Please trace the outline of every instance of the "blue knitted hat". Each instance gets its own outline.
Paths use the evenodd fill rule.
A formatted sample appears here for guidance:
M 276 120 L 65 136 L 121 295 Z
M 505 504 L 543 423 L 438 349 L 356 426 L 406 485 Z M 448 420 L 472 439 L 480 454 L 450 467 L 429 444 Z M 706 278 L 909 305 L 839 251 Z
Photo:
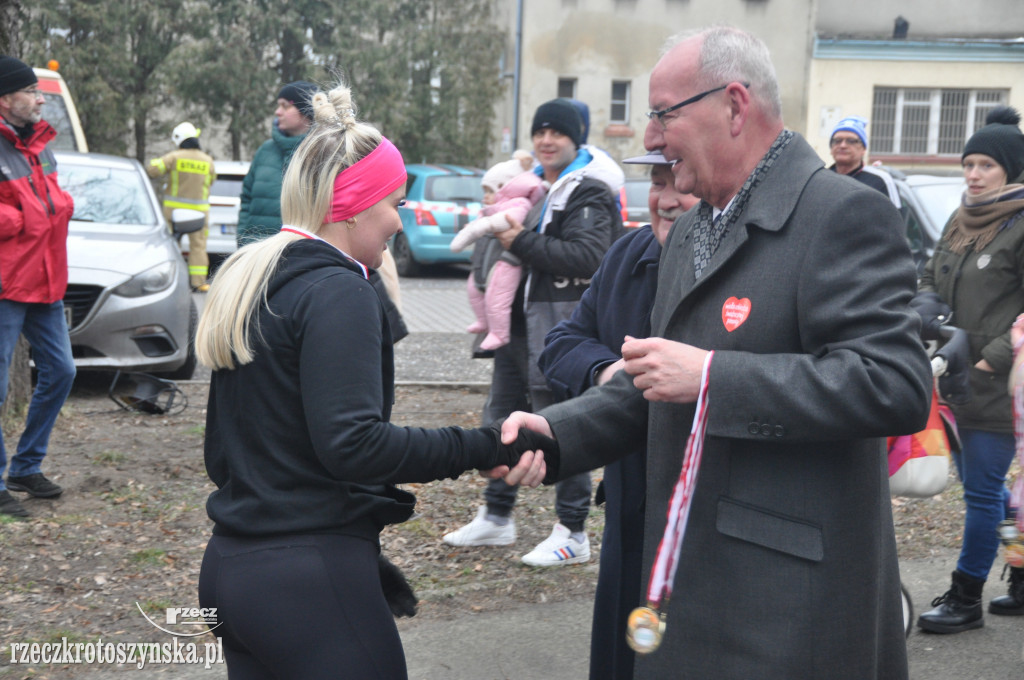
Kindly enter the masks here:
M 832 131 L 830 137 L 830 141 L 838 131 L 846 131 L 851 132 L 857 135 L 863 145 L 867 148 L 868 144 L 866 128 L 868 122 L 865 118 L 858 116 L 850 116 L 841 120 Z

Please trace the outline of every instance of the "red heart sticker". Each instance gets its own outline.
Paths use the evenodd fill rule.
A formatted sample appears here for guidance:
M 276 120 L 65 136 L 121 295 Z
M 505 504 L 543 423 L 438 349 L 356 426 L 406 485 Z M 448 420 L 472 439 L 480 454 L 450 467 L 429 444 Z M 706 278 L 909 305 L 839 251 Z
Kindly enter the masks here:
M 751 308 L 751 301 L 747 298 L 739 299 L 735 297 L 731 297 L 725 301 L 722 310 L 722 318 L 724 326 L 728 332 L 732 332 L 746 321 L 749 315 Z

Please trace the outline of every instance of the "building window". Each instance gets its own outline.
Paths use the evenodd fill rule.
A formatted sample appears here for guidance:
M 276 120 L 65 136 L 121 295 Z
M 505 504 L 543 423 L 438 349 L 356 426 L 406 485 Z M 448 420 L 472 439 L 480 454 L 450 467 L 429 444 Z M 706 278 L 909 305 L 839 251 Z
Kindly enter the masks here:
M 577 78 L 558 78 L 557 93 L 558 98 L 566 98 L 575 99 L 576 97 Z
M 957 156 L 961 154 L 967 139 L 984 124 L 985 117 L 991 109 L 1007 102 L 1009 90 L 993 89 L 979 90 L 875 87 L 872 114 L 870 147 L 874 153 Z
M 614 124 L 619 123 L 629 123 L 629 105 L 630 81 L 613 81 L 611 89 L 610 116 L 609 122 Z

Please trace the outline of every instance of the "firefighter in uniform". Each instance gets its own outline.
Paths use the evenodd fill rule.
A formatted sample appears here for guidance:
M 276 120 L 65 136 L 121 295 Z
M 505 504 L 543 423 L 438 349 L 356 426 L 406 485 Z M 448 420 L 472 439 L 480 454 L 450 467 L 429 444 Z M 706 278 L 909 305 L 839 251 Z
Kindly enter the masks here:
M 187 208 L 201 211 L 208 216 L 203 228 L 189 234 L 189 246 L 188 265 L 191 286 L 195 290 L 203 292 L 208 290 L 209 259 L 206 250 L 208 231 L 209 198 L 210 186 L 216 178 L 213 159 L 200 149 L 198 138 L 201 131 L 189 122 L 183 122 L 172 130 L 172 139 L 178 148 L 160 158 L 151 161 L 147 169 L 149 177 L 164 177 L 163 205 L 165 218 L 170 221 L 173 208 Z

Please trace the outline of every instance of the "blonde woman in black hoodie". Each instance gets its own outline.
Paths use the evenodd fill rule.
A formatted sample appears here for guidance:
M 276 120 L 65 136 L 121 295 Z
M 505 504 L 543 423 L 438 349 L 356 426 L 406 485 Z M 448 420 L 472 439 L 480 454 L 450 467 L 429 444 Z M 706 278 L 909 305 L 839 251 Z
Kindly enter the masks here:
M 952 323 L 969 333 L 970 357 L 970 400 L 965 404 L 952 404 L 962 442 L 962 451 L 953 456 L 963 486 L 966 511 L 962 547 L 950 590 L 933 601 L 934 609 L 919 616 L 918 625 L 928 632 L 955 633 L 983 626 L 982 590 L 999 548 L 998 525 L 1007 516 L 1009 496 L 1005 481 L 1015 450 L 1011 400 L 1005 387 L 1013 359 L 1010 331 L 1015 320 L 1024 310 L 1024 185 L 1019 183 L 1024 169 L 1024 136 L 1019 128 L 1020 114 L 1007 107 L 998 107 L 987 116 L 986 124 L 968 140 L 961 158 L 967 188 L 960 207 L 951 218 L 938 245 L 923 274 L 915 303 L 930 310 L 922 315 L 927 328 L 937 315 L 952 313 Z M 1013 569 L 1009 595 L 991 601 L 988 612 L 1001 615 L 1024 615 L 1024 570 Z
M 388 239 L 402 228 L 398 210 L 404 201 L 406 177 L 401 155 L 375 128 L 357 121 L 346 86 L 313 95 L 314 126 L 296 152 L 283 180 L 282 206 L 285 225 L 279 234 L 240 249 L 224 263 L 212 286 L 196 337 L 197 357 L 212 369 L 204 456 L 208 473 L 217 487 L 206 504 L 214 526 L 199 578 L 200 603 L 217 611 L 215 634 L 222 637 L 230 676 L 236 678 L 406 678 L 405 660 L 392 614 L 414 614 L 416 600 L 398 570 L 380 558 L 379 533 L 385 525 L 404 521 L 412 515 L 415 497 L 394 484 L 454 477 L 469 469 L 491 470 L 492 477 L 509 471 L 523 450 L 545 448 L 551 465 L 552 448 L 520 437 L 515 445 L 503 445 L 495 428 L 403 428 L 388 423 L 394 396 L 393 350 L 387 316 L 367 275 L 380 264 Z M 519 470 L 542 467 L 542 455 L 525 454 Z

